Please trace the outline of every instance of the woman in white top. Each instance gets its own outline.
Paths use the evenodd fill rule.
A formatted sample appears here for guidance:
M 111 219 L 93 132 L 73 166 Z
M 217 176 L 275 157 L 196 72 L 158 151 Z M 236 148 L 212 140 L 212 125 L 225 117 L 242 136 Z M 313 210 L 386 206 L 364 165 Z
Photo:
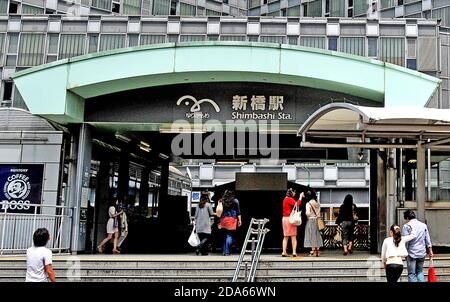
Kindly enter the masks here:
M 397 224 L 393 224 L 390 229 L 390 237 L 386 238 L 383 243 L 382 248 L 382 259 L 386 272 L 387 281 L 390 283 L 394 283 L 397 282 L 401 275 L 403 270 L 403 261 L 402 257 L 409 256 L 405 246 L 406 242 L 410 241 L 416 237 L 416 233 L 412 226 L 408 224 L 411 228 L 411 234 L 406 236 L 401 236 L 401 229 Z
M 114 234 L 114 242 L 113 253 L 115 254 L 119 254 L 119 252 L 117 248 L 118 240 L 118 235 L 119 231 L 118 226 L 118 216 L 122 214 L 123 211 L 117 212 L 116 207 L 118 204 L 118 200 L 117 200 L 113 202 L 112 201 L 108 210 L 109 218 L 106 228 L 107 232 L 107 236 L 100 244 L 97 248 L 98 253 L 103 253 L 103 248 L 106 243 L 112 239 L 112 238 Z
M 315 192 L 311 191 L 307 191 L 304 198 L 306 202 L 306 210 L 307 222 L 305 228 L 305 232 L 304 247 L 307 248 L 307 247 L 311 248 L 310 256 L 316 255 L 318 257 L 320 254 L 320 249 L 323 245 L 323 242 L 321 234 L 318 228 L 317 218 L 319 218 L 321 213 L 320 208 L 320 204 L 317 200 Z

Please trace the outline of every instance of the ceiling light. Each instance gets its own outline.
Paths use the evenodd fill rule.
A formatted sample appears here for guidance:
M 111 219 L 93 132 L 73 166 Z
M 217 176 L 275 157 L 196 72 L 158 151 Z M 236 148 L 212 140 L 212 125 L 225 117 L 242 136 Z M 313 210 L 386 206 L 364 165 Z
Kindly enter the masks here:
M 127 136 L 121 134 L 117 132 L 115 134 L 116 139 L 117 139 L 124 142 L 128 143 L 132 140 L 130 138 L 126 137 Z

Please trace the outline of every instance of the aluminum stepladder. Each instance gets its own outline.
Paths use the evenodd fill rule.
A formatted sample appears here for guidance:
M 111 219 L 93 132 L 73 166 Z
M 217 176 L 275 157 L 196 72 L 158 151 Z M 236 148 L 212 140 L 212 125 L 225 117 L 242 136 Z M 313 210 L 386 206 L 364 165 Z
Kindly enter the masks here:
M 270 230 L 265 227 L 266 223 L 270 221 L 267 219 L 258 219 L 252 218 L 246 236 L 240 255 L 235 271 L 232 282 L 244 281 L 245 282 L 254 282 L 255 277 L 258 264 L 264 241 L 266 235 Z M 243 268 L 244 276 L 239 276 Z M 250 261 L 250 269 L 248 269 L 248 264 Z M 242 280 L 238 280 L 241 278 Z

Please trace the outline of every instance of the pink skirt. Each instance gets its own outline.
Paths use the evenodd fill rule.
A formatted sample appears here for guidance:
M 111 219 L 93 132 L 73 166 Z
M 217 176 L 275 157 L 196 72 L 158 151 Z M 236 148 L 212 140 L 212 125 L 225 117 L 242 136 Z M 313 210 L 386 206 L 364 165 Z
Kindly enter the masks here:
M 289 217 L 283 217 L 282 220 L 283 234 L 285 237 L 292 236 L 296 236 L 297 234 L 297 226 L 289 222 Z

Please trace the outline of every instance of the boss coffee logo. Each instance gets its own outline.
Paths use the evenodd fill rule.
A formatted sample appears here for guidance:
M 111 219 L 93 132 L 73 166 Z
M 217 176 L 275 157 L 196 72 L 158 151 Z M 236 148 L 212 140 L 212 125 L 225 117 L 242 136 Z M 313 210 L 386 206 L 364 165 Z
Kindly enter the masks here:
M 30 206 L 30 204 L 37 204 L 41 203 L 41 196 L 43 173 L 43 165 L 0 165 L 0 188 L 2 188 L 1 211 L 28 213 L 34 212 L 34 207 Z

